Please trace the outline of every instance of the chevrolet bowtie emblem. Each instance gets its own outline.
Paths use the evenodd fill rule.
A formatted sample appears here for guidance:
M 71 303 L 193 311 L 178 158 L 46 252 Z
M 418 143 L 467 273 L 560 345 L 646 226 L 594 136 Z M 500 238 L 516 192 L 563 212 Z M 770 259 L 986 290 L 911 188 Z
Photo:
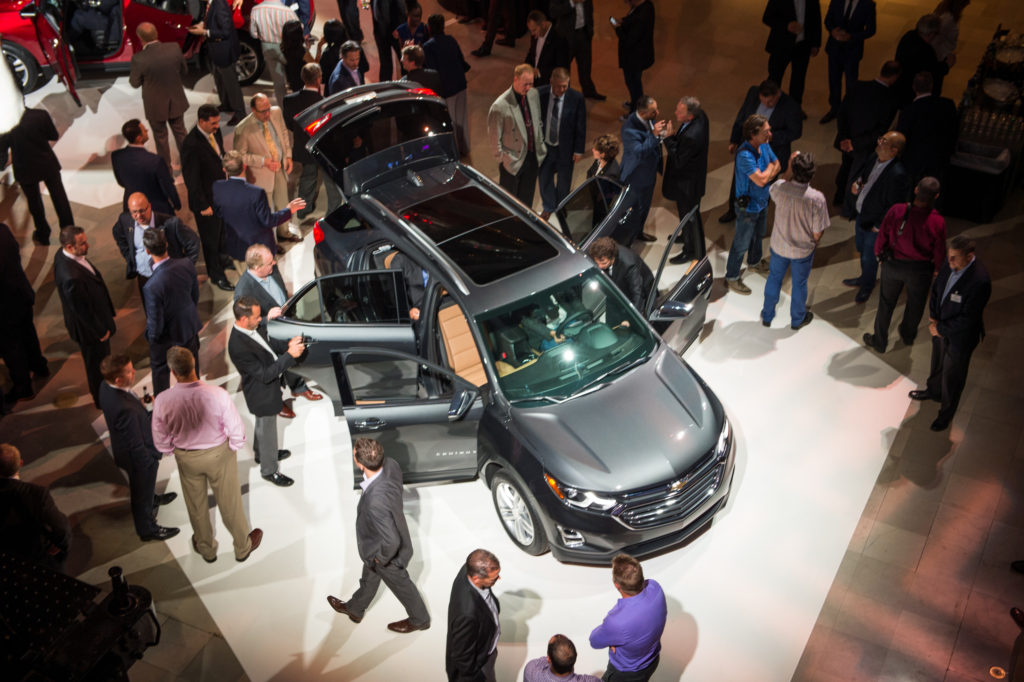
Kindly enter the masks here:
M 673 482 L 670 486 L 670 491 L 675 492 L 681 491 L 686 485 L 686 479 Z

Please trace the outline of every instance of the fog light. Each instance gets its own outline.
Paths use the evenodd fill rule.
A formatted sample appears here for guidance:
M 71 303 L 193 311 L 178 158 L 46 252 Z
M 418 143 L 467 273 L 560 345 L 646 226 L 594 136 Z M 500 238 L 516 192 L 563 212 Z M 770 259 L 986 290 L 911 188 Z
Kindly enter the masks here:
M 561 538 L 562 544 L 568 548 L 575 548 L 583 546 L 585 543 L 585 539 L 579 531 L 569 528 L 565 528 L 560 525 L 556 526 Z

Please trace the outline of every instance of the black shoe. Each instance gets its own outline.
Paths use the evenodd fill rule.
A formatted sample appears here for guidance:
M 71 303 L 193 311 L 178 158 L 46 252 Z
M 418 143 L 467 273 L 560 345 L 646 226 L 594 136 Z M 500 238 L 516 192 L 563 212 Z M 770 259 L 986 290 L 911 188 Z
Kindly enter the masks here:
M 217 107 L 219 112 L 223 112 L 224 113 L 234 111 L 229 106 L 222 104 Z
M 221 264 L 224 270 L 236 270 L 236 268 L 233 260 L 229 259 L 225 259 Z
M 153 533 L 139 537 L 141 541 L 163 541 L 175 536 L 180 532 L 180 529 L 175 527 L 167 527 L 157 526 L 157 530 Z
M 808 114 L 802 108 L 801 110 L 801 114 L 802 120 L 807 120 L 808 118 Z
M 932 398 L 931 394 L 926 390 L 912 390 L 907 394 L 911 399 L 919 401 L 931 400 Z
M 471 51 L 471 54 L 476 57 L 481 58 L 489 56 L 491 52 L 490 48 L 484 48 L 482 45 L 480 48 Z
M 195 536 L 192 536 L 191 541 L 193 548 L 195 552 L 200 554 L 204 561 L 208 563 L 214 563 L 217 559 L 216 554 L 211 558 L 207 558 L 200 553 L 197 542 Z
M 420 630 L 424 630 L 429 629 L 430 625 L 429 622 L 419 625 L 412 623 L 410 619 L 407 618 L 400 621 L 387 624 L 387 629 L 397 633 L 405 634 Z
M 154 506 L 162 506 L 166 505 L 170 503 L 177 498 L 177 493 L 173 492 L 169 492 L 171 493 L 159 494 L 154 495 Z
M 44 246 L 49 246 L 50 244 L 49 235 L 43 235 L 37 231 L 34 231 L 32 235 L 32 240 L 38 244 Z
M 645 232 L 642 232 L 637 236 L 637 240 L 644 242 L 654 242 L 658 240 L 655 236 Z
M 803 320 L 797 325 L 790 327 L 794 330 L 798 330 L 801 329 L 809 324 L 813 319 L 814 316 L 812 311 L 807 311 Z
M 865 333 L 862 338 L 865 345 L 881 354 L 885 352 L 885 348 L 872 333 Z
M 908 337 L 901 334 L 900 336 L 901 340 L 904 344 L 904 345 L 909 346 L 913 345 L 915 339 L 912 337 Z
M 734 221 L 737 218 L 735 213 L 731 208 L 728 211 L 718 218 L 718 223 L 726 223 Z
M 853 278 L 843 279 L 842 282 L 843 285 L 849 287 L 855 287 L 860 288 L 860 277 Z
M 669 261 L 672 264 L 683 264 L 688 262 L 693 259 L 689 254 L 684 251 L 679 253 L 679 254 L 670 258 Z
M 503 46 L 511 47 L 515 47 L 516 43 L 515 38 L 505 38 L 496 40 L 496 44 Z
M 357 616 L 350 611 L 347 603 L 329 595 L 327 598 L 329 605 L 337 612 L 346 615 L 354 623 L 360 623 L 362 619 L 362 616 Z
M 771 324 L 769 321 L 764 320 L 762 316 L 761 321 L 763 327 L 770 328 Z
M 949 425 L 949 421 L 938 418 L 931 423 L 930 429 L 937 432 L 946 430 Z
M 599 93 L 595 92 L 587 93 L 584 94 L 585 98 L 594 100 L 599 101 L 604 101 L 607 99 L 605 95 Z
M 295 480 L 278 472 L 276 472 L 268 476 L 262 476 L 263 479 L 281 487 L 287 487 L 293 485 Z
M 866 290 L 868 291 L 861 290 L 856 294 L 855 299 L 855 303 L 860 304 L 865 303 L 870 297 L 873 290 Z
M 225 125 L 231 127 L 236 126 L 242 121 L 244 117 L 239 113 L 235 113 L 231 118 Z
M 281 461 L 290 457 L 292 453 L 290 450 L 284 449 L 280 449 L 278 452 L 278 456 L 277 460 Z M 260 459 L 258 455 L 256 455 L 255 460 L 256 464 L 260 463 Z
M 234 291 L 235 287 L 225 278 L 216 281 L 215 284 L 218 288 L 224 291 Z
M 820 124 L 826 124 L 836 119 L 837 113 L 831 110 L 825 114 L 819 121 Z

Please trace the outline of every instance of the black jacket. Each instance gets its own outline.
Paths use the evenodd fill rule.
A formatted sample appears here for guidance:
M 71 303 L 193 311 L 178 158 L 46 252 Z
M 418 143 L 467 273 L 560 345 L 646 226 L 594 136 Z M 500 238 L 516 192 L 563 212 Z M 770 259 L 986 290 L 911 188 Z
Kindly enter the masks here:
M 247 271 L 240 276 L 236 284 L 233 299 L 236 301 L 243 296 L 249 296 L 255 298 L 259 303 L 263 319 L 259 324 L 265 331 L 268 311 L 272 308 L 280 305 L 270 295 L 254 276 Z M 278 266 L 275 264 L 270 276 L 281 288 L 287 301 L 288 292 Z
M 54 567 L 66 555 L 71 539 L 70 527 L 66 516 L 58 510 L 47 488 L 35 484 L 11 478 L 0 478 L 0 551 L 19 556 L 29 561 Z M 51 550 L 58 555 L 51 554 Z
M 618 38 L 618 64 L 621 69 L 638 70 L 644 70 L 654 65 L 654 46 L 653 35 L 655 20 L 655 9 L 651 0 L 647 0 L 630 11 L 614 29 Z
M 485 682 L 481 671 L 489 655 L 497 630 L 493 615 L 485 600 L 480 596 L 467 577 L 467 570 L 464 565 L 459 571 L 453 583 L 448 608 L 448 629 L 446 643 L 446 670 L 449 682 Z M 497 596 L 491 593 L 500 614 L 500 606 Z
M 633 305 L 639 311 L 643 312 L 647 296 L 653 285 L 653 274 L 643 259 L 629 248 L 619 245 L 617 258 L 610 269 L 610 273 L 605 271 L 613 282 Z M 622 320 L 621 319 L 610 320 L 616 324 Z
M 709 144 L 709 119 L 702 109 L 685 129 L 665 138 L 664 143 L 666 154 L 662 193 L 664 197 L 678 202 L 697 203 L 705 192 Z
M 903 35 L 898 44 L 895 56 L 901 67 L 901 73 L 895 85 L 899 103 L 901 107 L 910 103 L 914 99 L 913 82 L 916 75 L 924 70 L 933 74 L 934 85 L 933 94 L 941 94 L 941 84 L 944 77 L 949 71 L 948 63 L 939 60 L 932 45 L 925 41 L 914 28 Z
M 560 35 L 568 40 L 574 32 L 576 19 L 575 4 L 570 0 L 551 0 L 549 8 L 549 15 Z M 583 0 L 584 25 L 582 29 L 586 32 L 587 38 L 592 38 L 594 30 L 593 12 L 594 14 L 593 0 Z
M 911 186 L 910 178 L 900 159 L 896 157 L 883 171 L 865 198 L 860 213 L 861 228 L 868 229 L 879 226 L 888 210 L 896 203 L 906 202 L 910 194 Z M 878 156 L 873 152 L 850 172 L 845 198 L 842 215 L 850 219 L 857 217 L 856 202 L 859 196 L 854 196 L 850 190 L 853 182 L 860 180 L 862 184 L 867 180 Z
M 956 106 L 951 99 L 934 95 L 930 95 L 915 100 L 905 106 L 900 113 L 896 129 L 906 137 L 906 147 L 901 158 L 914 181 L 926 176 L 932 176 L 941 180 L 955 147 L 958 131 L 958 120 Z
M 896 115 L 897 109 L 896 94 L 894 89 L 876 80 L 857 81 L 844 98 L 837 115 L 837 133 L 834 143 L 835 148 L 839 149 L 840 142 L 847 139 L 851 140 L 854 155 L 861 156 L 872 153 L 879 137 L 889 130 Z
M 586 150 L 587 139 L 586 130 L 586 107 L 584 97 L 580 91 L 568 88 L 563 96 L 559 127 L 558 144 L 555 148 L 548 146 L 548 155 L 557 154 L 560 162 L 571 162 L 573 154 L 583 154 Z M 549 117 L 549 107 L 551 100 L 550 85 L 545 85 L 538 88 L 540 99 L 544 130 L 544 137 L 547 141 L 547 128 Z
M 172 213 L 181 208 L 181 202 L 166 163 L 160 156 L 141 147 L 130 146 L 111 152 L 111 164 L 116 182 L 124 188 L 123 210 L 128 211 L 127 202 L 131 193 L 140 192 L 145 195 L 155 210 L 164 213 Z
M 286 370 L 296 364 L 296 360 L 284 351 L 274 358 L 258 343 L 233 326 L 229 336 L 228 347 L 229 357 L 241 376 L 243 394 L 250 413 L 257 417 L 273 416 L 281 411 L 283 404 L 281 393 L 282 378 Z M 257 332 L 267 341 L 265 329 L 258 328 Z M 280 347 L 273 343 L 268 342 L 271 348 L 276 350 Z
M 135 464 L 146 466 L 153 460 L 159 460 L 162 456 L 153 443 L 151 425 L 151 414 L 137 397 L 104 381 L 100 385 L 99 400 L 110 435 L 112 453 L 116 464 L 122 469 L 129 471 L 133 470 Z
M 552 71 L 558 67 L 569 68 L 570 54 L 569 45 L 565 37 L 560 34 L 552 23 L 538 59 L 536 52 L 537 40 L 531 37 L 530 46 L 526 55 L 524 62 L 535 66 L 539 73 L 534 84 L 535 88 L 549 83 Z
M 6 324 L 14 324 L 16 320 L 31 318 L 35 297 L 35 293 L 25 273 L 21 263 L 20 248 L 9 227 L 4 223 L 0 223 L 0 289 L 3 293 L 0 297 L 0 332 L 6 329 Z
M 876 7 L 873 0 L 859 0 L 848 21 L 844 15 L 847 0 L 831 0 L 827 10 L 824 22 L 825 28 L 830 34 L 825 47 L 826 53 L 842 61 L 851 60 L 859 62 L 863 55 L 864 47 L 864 41 L 874 35 L 876 31 Z M 850 39 L 845 42 L 841 42 L 830 36 L 833 28 L 842 28 L 850 34 Z
M 315 163 L 313 158 L 306 149 L 305 145 L 310 139 L 304 127 L 298 124 L 295 117 L 303 111 L 323 99 L 322 95 L 316 91 L 303 88 L 285 96 L 282 109 L 283 117 L 287 126 L 293 135 L 292 156 L 293 160 L 304 164 Z
M 415 82 L 426 88 L 432 90 L 439 95 L 441 95 L 442 89 L 442 82 L 439 72 L 431 68 L 421 68 L 411 70 L 401 79 L 408 82 Z
M 792 142 L 802 137 L 803 118 L 800 105 L 783 91 L 769 119 L 772 137 L 769 144 L 778 159 L 783 170 L 787 169 Z M 755 114 L 760 104 L 758 86 L 751 86 L 748 90 L 743 104 L 738 112 L 731 131 L 730 143 L 737 145 L 742 144 L 742 125 L 750 115 Z
M 219 128 L 214 134 L 220 153 L 215 151 L 202 131 L 196 125 L 185 138 L 181 152 L 182 173 L 188 193 L 188 203 L 191 210 L 196 214 L 213 206 L 212 191 L 214 182 L 225 178 L 222 163 L 222 158 L 224 151 L 223 137 Z
M 455 95 L 467 88 L 467 82 L 465 74 L 470 68 L 464 57 L 458 42 L 452 37 L 447 34 L 433 37 L 424 43 L 423 48 L 425 55 L 425 66 L 438 72 L 441 83 L 440 95 L 447 98 Z
M 200 250 L 200 240 L 196 232 L 186 226 L 175 216 L 153 211 L 154 227 L 163 230 L 168 242 L 168 252 L 171 258 L 188 258 L 193 264 L 197 262 Z M 113 237 L 126 263 L 126 279 L 132 279 L 138 276 L 134 242 L 135 222 L 129 213 L 122 213 L 112 228 Z
M 771 29 L 764 49 L 769 53 L 790 51 L 796 44 L 797 36 L 788 30 L 788 24 L 797 20 L 796 10 L 793 0 L 768 0 L 761 22 Z M 819 0 L 806 0 L 805 13 L 803 26 L 804 38 L 803 43 L 813 47 L 820 47 L 822 34 L 822 20 Z
M 117 330 L 114 322 L 115 310 L 101 273 L 91 261 L 95 274 L 91 273 L 81 265 L 67 256 L 63 249 L 58 249 L 54 259 L 54 280 L 62 305 L 64 320 L 70 339 L 81 345 L 92 345 L 100 343 L 100 339 L 108 332 L 112 334 Z
M 929 316 L 936 320 L 938 332 L 955 348 L 967 351 L 973 350 L 984 335 L 983 311 L 991 295 L 991 281 L 988 273 L 976 257 L 964 273 L 951 289 L 949 296 L 940 301 L 952 271 L 947 261 L 938 273 L 932 285 L 929 302 Z
M 192 262 L 185 258 L 169 258 L 157 267 L 142 290 L 146 312 L 146 337 L 150 344 L 166 344 L 185 345 L 195 337 L 202 327 L 197 308 L 199 295 L 196 271 Z
M 413 553 L 411 538 L 404 514 L 402 498 L 403 494 L 401 468 L 395 460 L 385 457 L 380 471 L 374 478 L 372 483 L 361 495 L 357 506 L 356 537 L 358 552 L 364 563 L 386 565 L 390 563 L 402 568 L 407 567 Z
M 23 184 L 38 183 L 51 174 L 60 170 L 61 166 L 49 142 L 58 140 L 59 136 L 52 119 L 47 111 L 38 109 L 25 109 L 21 119 L 16 127 L 0 137 L 0 157 L 6 161 L 8 149 L 12 157 L 13 173 L 18 182 Z

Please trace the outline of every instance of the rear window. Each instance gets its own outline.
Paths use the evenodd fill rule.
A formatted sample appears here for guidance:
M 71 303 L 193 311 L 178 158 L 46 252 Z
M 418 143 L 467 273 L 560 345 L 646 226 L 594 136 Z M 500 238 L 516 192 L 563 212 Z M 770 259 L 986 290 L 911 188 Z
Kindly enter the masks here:
M 445 104 L 432 101 L 408 99 L 380 104 L 330 130 L 317 142 L 317 148 L 324 154 L 340 169 L 350 163 L 397 145 L 421 138 L 452 132 L 452 126 Z

